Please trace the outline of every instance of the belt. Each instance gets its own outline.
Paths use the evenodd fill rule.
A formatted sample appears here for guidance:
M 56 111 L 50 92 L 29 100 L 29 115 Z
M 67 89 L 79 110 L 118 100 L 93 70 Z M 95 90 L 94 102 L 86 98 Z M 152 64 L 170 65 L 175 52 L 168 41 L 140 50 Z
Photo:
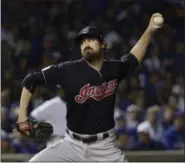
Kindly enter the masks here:
M 66 129 L 66 131 L 68 134 L 69 135 L 70 135 L 75 139 L 84 143 L 88 144 L 93 143 L 99 140 L 98 135 L 94 135 L 90 137 L 86 138 L 80 136 L 74 133 L 71 133 L 71 135 L 68 129 Z M 103 137 L 100 139 L 103 140 L 109 137 L 110 136 L 108 132 L 104 132 L 106 133 L 103 133 Z

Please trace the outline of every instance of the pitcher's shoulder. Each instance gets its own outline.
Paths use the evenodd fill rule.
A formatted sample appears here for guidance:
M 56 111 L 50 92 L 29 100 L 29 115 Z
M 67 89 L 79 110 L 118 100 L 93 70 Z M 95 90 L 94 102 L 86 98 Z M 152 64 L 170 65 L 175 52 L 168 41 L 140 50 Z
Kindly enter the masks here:
M 61 67 L 69 67 L 77 65 L 82 63 L 83 61 L 83 59 L 77 59 L 79 60 L 68 61 L 59 63 L 58 65 L 59 69 Z
M 109 66 L 114 65 L 119 65 L 121 62 L 121 60 L 110 59 L 106 59 L 105 61 L 104 59 L 104 63 L 107 65 L 111 65 Z

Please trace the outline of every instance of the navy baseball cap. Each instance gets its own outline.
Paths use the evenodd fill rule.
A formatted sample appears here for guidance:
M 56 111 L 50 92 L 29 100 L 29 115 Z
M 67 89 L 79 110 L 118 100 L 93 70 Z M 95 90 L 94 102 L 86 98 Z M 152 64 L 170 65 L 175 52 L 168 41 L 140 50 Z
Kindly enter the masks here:
M 76 43 L 77 45 L 80 44 L 83 39 L 87 38 L 91 38 L 91 37 L 99 39 L 101 41 L 103 41 L 104 37 L 103 39 L 103 35 L 99 28 L 95 26 L 88 26 L 84 28 L 79 32 L 79 33 L 76 38 Z

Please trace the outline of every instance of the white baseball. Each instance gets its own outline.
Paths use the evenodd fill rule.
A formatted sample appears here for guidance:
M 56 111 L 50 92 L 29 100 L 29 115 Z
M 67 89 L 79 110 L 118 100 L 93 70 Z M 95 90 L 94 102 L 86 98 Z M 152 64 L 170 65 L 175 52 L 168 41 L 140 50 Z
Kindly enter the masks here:
M 156 16 L 156 18 L 155 16 L 153 20 L 154 22 L 157 26 L 161 26 L 162 25 L 164 21 L 163 17 L 159 16 Z

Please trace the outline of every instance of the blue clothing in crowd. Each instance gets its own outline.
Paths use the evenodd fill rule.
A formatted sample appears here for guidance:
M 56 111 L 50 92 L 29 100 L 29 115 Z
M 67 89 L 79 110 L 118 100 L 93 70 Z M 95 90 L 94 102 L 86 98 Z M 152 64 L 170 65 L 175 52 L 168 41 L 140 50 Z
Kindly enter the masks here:
M 185 134 L 185 130 L 177 130 L 177 128 L 176 128 L 173 126 L 171 127 L 166 131 L 164 135 L 165 141 L 165 143 L 168 149 L 183 149 L 185 146 L 184 147 L 185 141 L 184 143 Z
M 134 150 L 165 150 L 166 148 L 166 147 L 163 143 L 158 141 L 151 140 L 146 144 L 139 142 L 137 143 L 133 149 Z

